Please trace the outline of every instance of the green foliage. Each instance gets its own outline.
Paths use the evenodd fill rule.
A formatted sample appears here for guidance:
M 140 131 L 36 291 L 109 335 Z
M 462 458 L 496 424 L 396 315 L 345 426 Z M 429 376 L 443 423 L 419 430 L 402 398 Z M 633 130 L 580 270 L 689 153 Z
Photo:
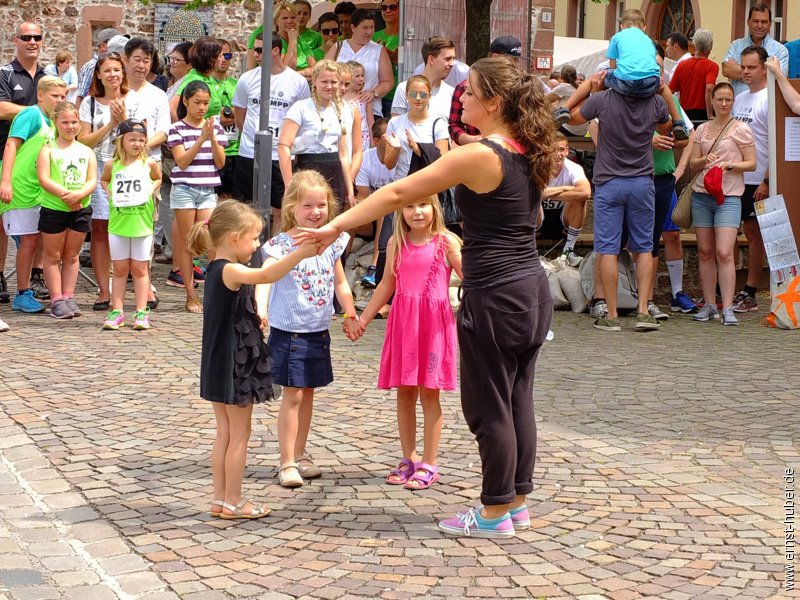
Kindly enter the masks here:
M 192 10 L 202 8 L 212 7 L 218 4 L 238 4 L 243 2 L 246 0 L 189 0 L 182 8 L 186 10 Z M 152 0 L 138 0 L 141 5 L 149 5 Z M 154 4 L 161 1 L 166 2 L 170 0 L 153 0 Z

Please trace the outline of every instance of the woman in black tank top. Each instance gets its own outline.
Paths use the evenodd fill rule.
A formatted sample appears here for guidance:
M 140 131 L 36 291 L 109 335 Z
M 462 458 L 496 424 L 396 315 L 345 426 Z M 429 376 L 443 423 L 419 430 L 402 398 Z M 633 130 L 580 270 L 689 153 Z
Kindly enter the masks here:
M 552 304 L 547 283 L 537 255 L 534 225 L 541 201 L 540 191 L 546 186 L 555 165 L 556 150 L 554 128 L 539 80 L 520 70 L 507 56 L 478 60 L 471 68 L 467 90 L 462 97 L 463 121 L 480 129 L 482 141 L 453 149 L 425 169 L 382 188 L 323 228 L 302 232 L 297 238 L 310 237 L 329 245 L 341 232 L 371 221 L 410 202 L 454 186 L 464 223 L 463 282 L 464 295 L 458 318 L 459 347 L 461 354 L 461 398 L 465 419 L 477 439 L 482 463 L 481 505 L 439 523 L 439 528 L 447 534 L 494 538 L 514 536 L 514 531 L 531 526 L 525 499 L 533 489 L 532 478 L 536 449 L 536 432 L 532 393 L 535 362 L 551 322 Z

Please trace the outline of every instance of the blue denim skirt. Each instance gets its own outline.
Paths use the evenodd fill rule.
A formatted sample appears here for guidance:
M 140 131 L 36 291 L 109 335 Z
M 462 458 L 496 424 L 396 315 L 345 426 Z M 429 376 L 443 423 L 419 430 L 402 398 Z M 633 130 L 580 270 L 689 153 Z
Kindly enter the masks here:
M 293 333 L 270 327 L 270 333 L 268 343 L 272 352 L 272 375 L 274 383 L 289 387 L 302 388 L 312 388 L 323 387 L 331 383 L 333 379 L 330 345 L 330 335 L 328 330 L 310 333 Z

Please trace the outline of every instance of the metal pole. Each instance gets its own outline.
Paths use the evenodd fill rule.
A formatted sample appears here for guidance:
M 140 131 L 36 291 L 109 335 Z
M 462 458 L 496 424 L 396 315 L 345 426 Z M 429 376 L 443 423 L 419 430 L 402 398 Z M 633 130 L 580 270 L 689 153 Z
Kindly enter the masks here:
M 272 159 L 273 136 L 268 126 L 269 122 L 269 112 L 272 41 L 272 26 L 273 0 L 263 0 L 263 46 L 261 67 L 261 77 L 260 112 L 259 129 L 255 135 L 254 185 L 253 196 L 256 206 L 267 224 L 261 238 L 267 239 L 270 237 L 271 225 L 271 210 L 270 206 L 271 194 Z
M 401 1 L 399 4 L 399 17 L 398 40 L 398 81 L 403 81 L 407 78 L 404 72 L 405 56 L 405 2 Z

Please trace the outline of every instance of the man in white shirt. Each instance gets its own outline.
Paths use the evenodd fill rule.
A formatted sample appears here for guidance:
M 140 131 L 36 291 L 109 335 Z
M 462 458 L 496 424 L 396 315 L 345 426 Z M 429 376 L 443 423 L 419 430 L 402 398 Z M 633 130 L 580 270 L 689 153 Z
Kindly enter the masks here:
M 281 56 L 282 41 L 279 36 L 272 34 L 271 50 L 270 105 L 268 127 L 272 136 L 272 169 L 270 202 L 272 219 L 272 235 L 276 235 L 279 230 L 281 217 L 281 205 L 284 192 L 283 180 L 278 163 L 277 142 L 285 115 L 290 106 L 299 100 L 311 97 L 306 79 L 293 70 L 284 66 Z M 236 126 L 241 132 L 238 159 L 236 169 L 234 197 L 249 203 L 253 201 L 253 179 L 255 148 L 255 134 L 259 130 L 261 90 L 261 68 L 257 67 L 243 74 L 238 80 L 232 103 Z M 255 41 L 253 50 L 256 56 L 263 53 L 263 40 L 260 34 Z
M 740 66 L 742 81 L 748 88 L 736 96 L 732 113 L 733 117 L 748 124 L 755 140 L 757 164 L 755 171 L 744 172 L 745 190 L 741 197 L 741 212 L 744 232 L 748 242 L 748 272 L 746 286 L 734 297 L 733 310 L 737 312 L 758 311 L 756 296 L 766 258 L 766 254 L 760 229 L 756 217 L 754 203 L 768 197 L 769 154 L 768 133 L 768 97 L 766 67 L 768 52 L 764 46 L 750 46 L 741 52 Z
M 445 83 L 455 88 L 459 84 L 468 78 L 470 66 L 465 63 L 457 59 L 454 59 L 450 72 L 444 80 Z M 419 75 L 424 73 L 425 63 L 420 63 L 414 70 L 413 75 Z
M 671 81 L 672 74 L 679 63 L 680 63 L 693 57 L 689 50 L 689 42 L 687 37 L 683 33 L 675 32 L 668 37 L 665 49 L 666 57 L 675 62 L 671 69 L 664 71 L 664 78 L 667 84 Z
M 446 122 L 449 117 L 451 101 L 454 89 L 444 81 L 451 71 L 455 57 L 455 46 L 452 40 L 443 37 L 435 36 L 430 38 L 423 44 L 422 55 L 425 66 L 421 74 L 430 80 L 432 90 L 429 108 L 429 115 L 435 118 L 443 118 Z M 408 113 L 408 103 L 406 95 L 406 89 L 407 81 L 398 83 L 391 109 L 392 116 Z
M 742 72 L 741 57 L 743 50 L 750 46 L 763 47 L 766 51 L 768 56 L 776 56 L 780 63 L 784 74 L 788 73 L 788 50 L 780 43 L 772 38 L 769 34 L 771 26 L 771 9 L 767 4 L 759 3 L 751 7 L 748 14 L 748 23 L 749 35 L 735 40 L 731 44 L 722 62 L 722 75 L 728 77 L 733 88 L 736 96 L 748 89 L 748 84 L 744 81 Z

